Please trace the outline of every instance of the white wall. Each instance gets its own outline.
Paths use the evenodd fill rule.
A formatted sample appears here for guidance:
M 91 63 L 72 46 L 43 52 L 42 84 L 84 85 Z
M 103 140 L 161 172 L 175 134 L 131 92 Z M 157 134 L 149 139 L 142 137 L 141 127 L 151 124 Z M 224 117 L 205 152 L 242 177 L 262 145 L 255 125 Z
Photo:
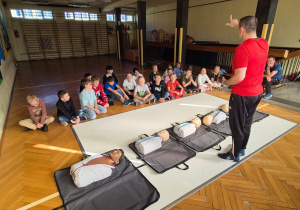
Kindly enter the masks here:
M 7 57 L 5 61 L 3 60 L 0 61 L 1 63 L 0 68 L 3 78 L 3 80 L 0 86 L 0 136 L 0 141 L 2 136 L 5 123 L 8 110 L 14 81 L 16 72 L 16 70 L 13 59 L 14 55 L 12 51 Z M 2 13 L 4 19 L 6 19 L 5 15 L 4 10 L 2 6 L 2 1 L 0 0 L 0 9 Z M 7 22 L 6 20 L 4 21 Z
M 236 0 L 214 4 L 204 5 L 210 3 L 217 2 L 220 0 L 190 0 L 189 6 L 190 5 L 188 21 L 188 29 L 187 34 L 191 36 L 196 40 L 201 41 L 218 41 L 223 44 L 240 44 L 241 40 L 238 39 L 237 32 L 233 29 L 225 25 L 229 20 L 229 16 L 232 14 L 234 18 L 240 19 L 242 17 L 248 15 L 255 15 L 257 4 L 257 0 Z M 279 0 L 276 14 L 274 22 L 275 26 L 270 46 L 300 48 L 300 14 L 299 10 L 300 6 L 300 0 Z M 169 33 L 174 33 L 174 29 L 176 25 L 176 9 L 176 3 L 147 9 L 147 30 L 158 30 L 162 29 Z M 196 5 L 203 5 L 205 6 L 191 7 Z M 173 10 L 171 11 L 165 11 L 167 10 Z

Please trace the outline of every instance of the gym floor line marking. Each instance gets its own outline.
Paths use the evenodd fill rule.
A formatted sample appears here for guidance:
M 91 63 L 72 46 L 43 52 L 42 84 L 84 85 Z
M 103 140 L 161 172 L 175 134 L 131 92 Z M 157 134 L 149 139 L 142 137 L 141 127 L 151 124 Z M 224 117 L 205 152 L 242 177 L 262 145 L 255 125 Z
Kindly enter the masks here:
M 59 196 L 59 195 L 58 191 L 57 193 L 55 193 L 46 197 L 43 198 L 27 205 L 17 209 L 18 210 L 25 210 L 33 207 L 38 205 L 42 203 L 58 196 Z
M 265 104 L 258 107 L 257 109 L 259 109 L 269 105 L 270 104 L 266 103 Z
M 19 90 L 31 88 L 35 88 L 49 86 L 63 84 L 77 82 L 82 80 L 75 80 L 73 81 L 65 82 L 57 83 L 49 84 L 34 86 L 29 86 L 21 88 L 17 88 L 13 90 Z M 120 75 L 115 75 L 118 76 L 123 76 L 127 74 L 118 74 Z

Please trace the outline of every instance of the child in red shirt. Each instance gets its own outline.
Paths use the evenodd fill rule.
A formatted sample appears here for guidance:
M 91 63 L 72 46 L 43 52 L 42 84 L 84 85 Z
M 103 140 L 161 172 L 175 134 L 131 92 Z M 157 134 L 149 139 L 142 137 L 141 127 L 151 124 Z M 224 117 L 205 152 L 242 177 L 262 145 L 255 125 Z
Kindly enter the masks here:
M 175 73 L 172 73 L 170 76 L 170 80 L 167 84 L 167 89 L 170 94 L 170 97 L 172 97 L 172 99 L 178 98 L 183 96 L 185 93 L 184 89 L 183 88 L 180 84 L 176 79 L 177 79 L 177 77 Z
M 107 97 L 104 91 L 102 86 L 101 85 L 100 83 L 99 85 L 99 80 L 100 80 L 98 76 L 92 76 L 91 80 L 92 84 L 92 88 L 94 91 L 96 95 L 97 103 L 107 109 L 109 106 L 108 98 Z

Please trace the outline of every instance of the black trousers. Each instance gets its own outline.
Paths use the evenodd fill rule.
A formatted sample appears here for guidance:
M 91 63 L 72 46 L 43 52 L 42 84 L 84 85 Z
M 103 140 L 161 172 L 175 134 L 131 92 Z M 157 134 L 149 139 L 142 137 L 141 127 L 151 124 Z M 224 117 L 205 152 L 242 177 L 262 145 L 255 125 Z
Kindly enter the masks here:
M 268 82 L 266 78 L 264 78 L 263 83 L 263 85 L 266 89 L 266 94 L 267 94 L 271 93 L 271 87 L 272 85 L 276 85 L 280 83 L 281 82 L 277 79 L 273 78 L 272 77 L 270 82 Z
M 234 151 L 234 155 L 236 158 L 239 154 L 241 149 L 246 149 L 246 148 L 250 134 L 251 127 L 253 119 L 253 116 L 257 107 L 257 106 L 261 100 L 262 96 L 262 94 L 255 96 L 242 96 L 234 94 L 231 94 L 229 104 L 230 109 L 229 110 L 229 122 L 232 133 L 233 145 Z
M 129 98 L 129 99 L 133 100 L 134 96 L 133 98 L 133 95 L 131 95 L 127 94 Z M 134 88 L 133 90 L 127 90 L 132 93 L 134 92 Z
M 185 87 L 184 88 L 185 92 L 188 93 L 191 91 L 197 90 L 198 89 L 198 85 L 196 86 L 195 87 L 192 83 L 191 85 L 189 85 Z

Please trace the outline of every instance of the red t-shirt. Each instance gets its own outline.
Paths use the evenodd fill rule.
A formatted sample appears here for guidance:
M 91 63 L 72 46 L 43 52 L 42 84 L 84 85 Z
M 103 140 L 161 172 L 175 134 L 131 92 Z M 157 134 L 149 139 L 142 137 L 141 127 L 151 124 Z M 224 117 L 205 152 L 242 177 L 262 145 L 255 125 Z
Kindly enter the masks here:
M 172 84 L 171 80 L 167 83 L 167 87 L 170 87 L 170 90 L 173 91 L 175 90 L 177 86 L 180 86 L 179 82 L 177 80 L 173 83 Z
M 255 96 L 261 94 L 263 91 L 263 85 L 262 87 L 264 69 L 266 64 L 268 53 L 268 42 L 264 39 L 261 38 L 257 39 L 249 39 L 245 41 L 239 46 L 236 49 L 233 57 L 232 64 L 232 75 L 234 75 L 235 69 L 247 67 L 246 71 L 246 75 L 243 81 L 237 84 L 232 86 L 232 93 L 242 96 Z

